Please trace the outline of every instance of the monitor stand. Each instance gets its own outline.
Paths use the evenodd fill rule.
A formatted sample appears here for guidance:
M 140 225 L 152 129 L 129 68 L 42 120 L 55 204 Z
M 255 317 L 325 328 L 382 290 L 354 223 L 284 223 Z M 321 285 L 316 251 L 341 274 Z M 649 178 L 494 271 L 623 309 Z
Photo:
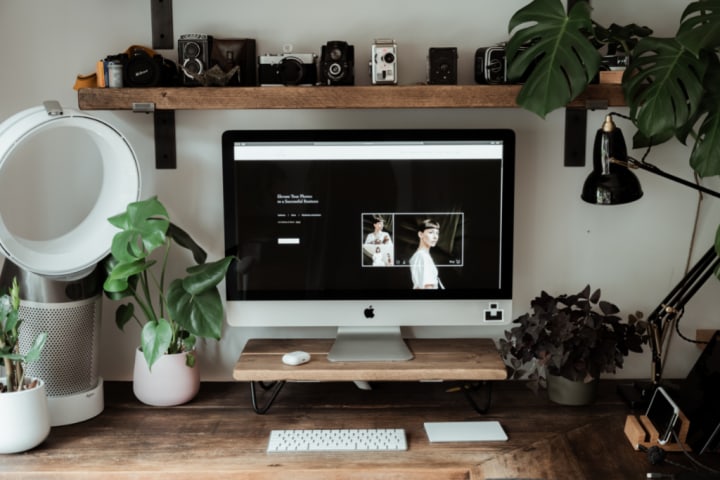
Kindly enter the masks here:
M 389 361 L 405 361 L 413 359 L 413 355 L 403 340 L 400 327 L 338 327 L 336 339 L 328 354 L 328 360 L 332 362 Z

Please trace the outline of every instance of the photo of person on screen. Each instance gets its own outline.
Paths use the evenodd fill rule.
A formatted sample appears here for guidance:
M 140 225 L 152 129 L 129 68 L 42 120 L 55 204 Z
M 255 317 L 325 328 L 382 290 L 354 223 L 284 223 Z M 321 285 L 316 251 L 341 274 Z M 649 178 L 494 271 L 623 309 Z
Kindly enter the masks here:
M 430 249 L 438 244 L 440 232 L 440 227 L 439 223 L 431 219 L 425 219 L 418 225 L 417 232 L 419 240 L 417 250 L 411 257 L 409 262 L 412 281 L 413 285 L 413 289 L 444 289 L 438 275 L 438 270 L 430 254 Z
M 377 246 L 373 255 L 373 261 L 372 265 L 375 266 L 385 266 L 385 263 L 383 257 L 382 250 L 380 246 Z
M 392 245 L 392 241 L 391 237 L 388 232 L 384 231 L 385 222 L 383 217 L 379 215 L 373 215 L 373 231 L 368 234 L 365 240 L 365 244 L 384 245 Z

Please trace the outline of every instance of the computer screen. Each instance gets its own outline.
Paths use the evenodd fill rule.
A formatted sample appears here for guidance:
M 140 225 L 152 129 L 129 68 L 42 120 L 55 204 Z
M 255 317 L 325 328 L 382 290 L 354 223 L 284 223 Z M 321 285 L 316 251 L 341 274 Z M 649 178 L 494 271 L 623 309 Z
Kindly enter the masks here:
M 398 327 L 505 324 L 511 319 L 514 173 L 514 133 L 510 130 L 472 129 L 414 130 L 229 130 L 222 136 L 225 237 L 226 253 L 237 257 L 226 278 L 227 315 L 230 326 L 338 327 L 346 334 L 353 326 L 364 336 L 366 329 L 398 331 Z

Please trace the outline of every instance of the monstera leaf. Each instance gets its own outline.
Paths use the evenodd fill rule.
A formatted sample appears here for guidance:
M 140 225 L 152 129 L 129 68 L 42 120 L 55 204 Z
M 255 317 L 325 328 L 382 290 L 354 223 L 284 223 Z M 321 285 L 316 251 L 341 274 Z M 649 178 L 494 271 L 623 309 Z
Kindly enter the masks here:
M 599 70 L 601 55 L 587 36 L 593 27 L 590 15 L 590 5 L 584 1 L 577 2 L 567 15 L 561 0 L 533 0 L 530 4 L 516 12 L 510 20 L 509 29 L 513 34 L 507 45 L 508 76 L 511 80 L 520 78 L 528 69 L 532 69 L 516 100 L 518 105 L 543 117 L 551 111 L 564 106 L 583 92 Z
M 695 143 L 690 158 L 690 163 L 693 169 L 702 177 L 720 175 L 720 64 L 716 58 L 712 57 L 704 82 L 706 91 L 697 115 L 700 120 L 695 135 Z M 679 138 L 684 142 L 687 133 L 683 132 L 683 136 Z M 696 121 L 691 123 L 695 125 Z
M 695 118 L 691 119 L 691 125 L 679 135 L 680 140 L 684 142 L 692 127 L 699 123 L 695 136 L 696 140 L 689 163 L 700 176 L 705 177 L 720 174 L 720 65 L 716 54 L 702 57 L 704 51 L 716 51 L 720 44 L 720 29 L 716 27 L 720 22 L 720 0 L 701 0 L 688 5 L 682 15 L 682 21 L 677 35 L 677 39 L 679 43 L 697 57 L 708 59 L 708 65 L 703 82 L 705 93 Z
M 690 160 L 691 167 L 702 177 L 720 174 L 720 90 L 718 86 L 720 78 L 720 67 L 715 50 L 720 44 L 720 33 L 717 25 L 720 20 L 720 0 L 700 0 L 689 5 L 683 12 L 681 24 L 676 38 L 646 38 L 641 40 L 632 53 L 631 63 L 623 78 L 623 86 L 626 99 L 638 130 L 633 143 L 636 148 L 662 143 L 675 135 L 683 144 L 691 135 L 695 141 Z
M 694 55 L 699 56 L 701 50 L 708 48 L 712 49 L 720 45 L 720 28 L 717 27 L 720 23 L 720 0 L 701 0 L 688 5 L 682 15 L 681 25 L 678 32 L 677 37 L 678 41 Z
M 696 114 L 704 94 L 703 81 L 708 62 L 707 55 L 696 57 L 675 39 L 647 37 L 640 40 L 633 52 L 629 68 L 623 74 L 623 90 L 630 109 L 630 116 L 635 119 L 636 126 L 644 136 L 652 140 L 657 139 L 667 139 L 673 133 L 685 127 Z

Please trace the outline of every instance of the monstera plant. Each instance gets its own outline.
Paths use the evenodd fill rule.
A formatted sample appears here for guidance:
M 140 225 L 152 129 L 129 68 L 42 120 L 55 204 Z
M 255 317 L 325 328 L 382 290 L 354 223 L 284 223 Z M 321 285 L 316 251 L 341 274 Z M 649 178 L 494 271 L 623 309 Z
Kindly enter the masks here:
M 720 175 L 720 63 L 718 59 L 720 44 L 720 0 L 700 0 L 689 3 L 681 15 L 676 35 L 668 38 L 654 37 L 650 29 L 633 25 L 622 27 L 615 25 L 606 28 L 591 19 L 592 9 L 587 0 L 570 1 L 569 13 L 560 0 L 533 0 L 512 16 L 509 22 L 510 39 L 507 46 L 508 75 L 511 79 L 528 76 L 517 97 L 518 105 L 543 117 L 549 112 L 562 107 L 582 93 L 598 74 L 603 54 L 609 53 L 629 56 L 629 64 L 622 77 L 622 88 L 632 121 L 637 128 L 633 141 L 635 149 L 660 144 L 674 137 L 683 143 L 692 142 L 691 167 L 702 177 Z
M 553 110 L 563 107 L 583 92 L 595 79 L 601 67 L 602 56 L 609 53 L 628 56 L 630 62 L 622 76 L 622 88 L 630 119 L 637 128 L 633 141 L 633 148 L 649 148 L 675 138 L 684 144 L 691 144 L 690 166 L 701 177 L 720 175 L 720 27 L 720 0 L 699 0 L 689 3 L 680 16 L 678 29 L 674 37 L 662 38 L 653 36 L 650 28 L 633 25 L 623 27 L 613 24 L 607 29 L 591 19 L 592 9 L 587 0 L 570 1 L 568 12 L 560 0 L 533 0 L 512 16 L 509 22 L 510 39 L 507 48 L 509 79 L 527 77 L 516 99 L 518 105 L 543 117 Z M 720 227 L 715 238 L 715 250 L 720 253 Z
M 121 330 L 132 319 L 141 326 L 141 349 L 150 368 L 162 355 L 192 351 L 197 338 L 221 338 L 224 310 L 217 286 L 224 278 L 233 257 L 225 257 L 214 262 L 205 263 L 206 253 L 186 232 L 170 222 L 167 210 L 155 196 L 149 199 L 129 204 L 125 212 L 110 218 L 109 222 L 119 229 L 112 242 L 111 254 L 106 261 L 107 277 L 103 285 L 106 295 L 115 300 L 131 298 L 135 301 L 121 304 L 116 311 L 116 324 Z M 170 251 L 173 244 L 191 250 L 196 264 L 186 270 L 187 275 L 167 282 L 166 277 Z M 186 357 L 190 367 L 194 362 L 194 355 Z M 157 249 L 159 257 L 153 254 Z M 136 312 L 136 304 L 141 312 Z

